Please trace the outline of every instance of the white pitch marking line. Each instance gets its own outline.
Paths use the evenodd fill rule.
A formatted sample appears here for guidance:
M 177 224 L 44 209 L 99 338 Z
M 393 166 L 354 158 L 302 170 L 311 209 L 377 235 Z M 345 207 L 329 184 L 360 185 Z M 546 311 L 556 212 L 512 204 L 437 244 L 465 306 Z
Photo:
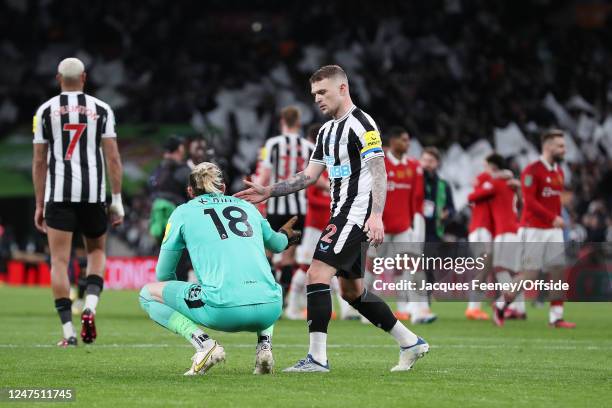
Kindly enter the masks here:
M 469 344 L 448 344 L 438 345 L 434 344 L 429 347 L 443 349 L 447 348 L 458 349 L 527 349 L 550 350 L 576 350 L 580 349 L 612 351 L 612 346 L 608 347 L 594 346 L 561 346 L 551 345 L 547 346 L 519 345 L 487 345 L 483 344 L 479 345 Z M 84 347 L 91 348 L 182 348 L 193 347 L 189 345 L 173 345 L 160 343 L 158 344 L 101 344 Z M 327 348 L 396 348 L 399 346 L 393 345 L 352 344 L 330 344 Z M 38 344 L 30 345 L 8 344 L 0 344 L 0 348 L 55 348 L 58 346 L 51 344 Z M 308 344 L 274 344 L 274 348 L 308 348 Z M 254 348 L 256 344 L 233 344 L 223 344 L 227 348 Z

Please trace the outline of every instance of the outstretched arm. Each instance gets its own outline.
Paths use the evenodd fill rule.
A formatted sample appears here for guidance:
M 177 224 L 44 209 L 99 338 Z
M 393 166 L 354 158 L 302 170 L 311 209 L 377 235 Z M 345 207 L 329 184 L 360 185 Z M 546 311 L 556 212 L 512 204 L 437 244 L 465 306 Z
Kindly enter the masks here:
M 292 176 L 287 179 L 269 186 L 264 186 L 252 182 L 244 181 L 248 188 L 237 193 L 234 196 L 256 204 L 265 200 L 272 196 L 284 196 L 303 189 L 315 183 L 325 168 L 322 164 L 310 162 L 304 171 L 298 173 Z

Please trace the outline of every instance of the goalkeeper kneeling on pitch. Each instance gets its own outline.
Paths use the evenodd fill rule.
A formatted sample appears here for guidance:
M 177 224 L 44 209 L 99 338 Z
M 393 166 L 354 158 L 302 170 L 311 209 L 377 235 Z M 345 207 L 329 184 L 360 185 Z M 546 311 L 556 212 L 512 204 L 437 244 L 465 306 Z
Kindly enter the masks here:
M 221 171 L 215 164 L 204 162 L 195 167 L 190 175 L 188 190 L 191 200 L 175 209 L 168 221 L 159 256 L 156 273 L 159 282 L 147 284 L 140 292 L 140 304 L 154 321 L 191 342 L 196 349 L 191 368 L 184 375 L 203 374 L 216 364 L 225 360 L 225 350 L 218 342 L 210 338 L 197 324 L 215 330 L 230 332 L 249 331 L 257 333 L 255 374 L 272 373 L 274 363 L 271 344 L 273 325 L 282 313 L 282 289 L 275 281 L 265 254 L 265 248 L 277 253 L 298 242 L 300 233 L 292 230 L 295 218 L 286 223 L 278 232 L 273 231 L 268 223 L 253 205 L 241 199 L 224 195 L 225 189 Z M 175 269 L 185 246 L 189 252 L 199 284 L 176 281 Z

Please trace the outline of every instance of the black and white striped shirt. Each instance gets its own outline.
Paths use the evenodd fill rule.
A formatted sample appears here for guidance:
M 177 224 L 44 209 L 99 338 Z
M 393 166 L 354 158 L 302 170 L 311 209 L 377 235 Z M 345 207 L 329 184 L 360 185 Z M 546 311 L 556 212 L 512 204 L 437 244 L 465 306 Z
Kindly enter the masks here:
M 81 92 L 63 92 L 41 105 L 37 111 L 33 121 L 34 143 L 49 144 L 47 159 L 48 166 L 44 198 L 45 202 L 71 202 L 96 203 L 105 201 L 105 168 L 100 139 L 116 137 L 114 113 L 108 105 L 96 98 Z
M 372 185 L 372 178 L 366 162 L 376 157 L 384 157 L 379 130 L 375 122 L 368 114 L 354 106 L 341 118 L 326 122 L 319 131 L 315 148 L 310 160 L 327 166 L 330 182 L 330 190 L 332 198 L 331 207 L 331 217 L 339 216 L 344 217 L 349 221 L 347 225 L 347 231 L 355 224 L 362 228 L 370 213 L 372 201 L 371 195 Z
M 263 154 L 263 165 L 271 170 L 270 181 L 270 185 L 286 179 L 295 174 L 304 170 L 314 149 L 314 145 L 309 141 L 301 137 L 297 134 L 286 134 L 273 137 L 267 140 Z M 270 197 L 267 202 L 267 215 L 305 215 L 307 208 L 305 191 L 301 190 L 286 196 L 276 197 Z

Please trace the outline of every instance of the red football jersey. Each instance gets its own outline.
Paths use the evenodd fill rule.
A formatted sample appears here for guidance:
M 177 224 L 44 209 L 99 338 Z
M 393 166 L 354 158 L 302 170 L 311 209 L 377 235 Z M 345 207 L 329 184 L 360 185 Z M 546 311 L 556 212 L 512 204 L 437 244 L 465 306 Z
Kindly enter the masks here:
M 521 186 L 524 204 L 521 216 L 520 226 L 527 227 L 548 229 L 553 227 L 552 223 L 556 217 L 561 215 L 561 194 L 563 190 L 564 176 L 561 168 L 557 164 L 551 165 L 541 159 L 532 163 L 525 168 L 521 175 Z
M 472 206 L 472 214 L 468 230 L 471 234 L 475 229 L 483 228 L 487 230 L 493 235 L 493 221 L 490 200 L 485 199 L 481 200 L 475 200 L 473 193 L 468 196 L 469 201 Z M 481 188 L 485 182 L 491 182 L 492 178 L 490 174 L 486 172 L 482 172 L 477 176 L 475 190 Z
M 303 225 L 322 230 L 327 226 L 330 216 L 330 211 L 331 197 L 329 192 L 330 191 L 318 188 L 314 184 L 306 189 L 307 209 L 305 220 Z M 328 176 L 326 170 L 321 174 L 321 177 L 328 181 Z
M 489 201 L 492 215 L 493 225 L 493 233 L 494 237 L 498 236 L 505 233 L 516 233 L 518 229 L 518 217 L 516 211 L 515 192 L 508 184 L 508 180 L 501 178 L 491 178 L 485 181 L 480 187 L 476 187 L 473 193 L 471 193 L 468 199 L 472 201 Z
M 390 151 L 385 157 L 385 163 L 387 175 L 387 193 L 385 206 L 383 214 L 383 222 L 386 233 L 395 234 L 403 232 L 412 226 L 414 215 L 423 213 L 424 189 L 423 171 L 418 161 L 404 156 L 400 159 L 395 158 Z

